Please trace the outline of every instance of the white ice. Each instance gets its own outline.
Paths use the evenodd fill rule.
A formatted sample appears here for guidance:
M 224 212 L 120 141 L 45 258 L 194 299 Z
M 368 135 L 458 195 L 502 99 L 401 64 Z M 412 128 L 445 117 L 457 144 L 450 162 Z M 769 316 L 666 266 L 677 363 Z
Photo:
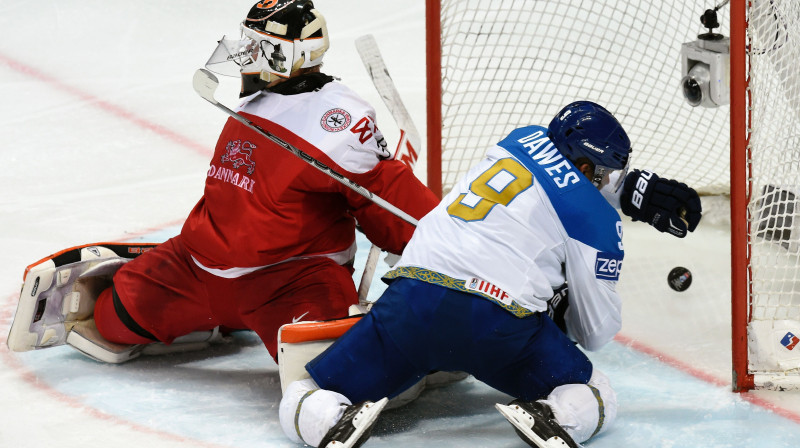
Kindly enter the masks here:
M 164 357 L 146 357 L 121 365 L 97 364 L 67 347 L 17 354 L 4 346 L 25 266 L 65 247 L 97 241 L 162 241 L 177 232 L 186 214 L 200 197 L 210 154 L 226 117 L 195 94 L 190 84 L 194 71 L 203 65 L 223 34 L 233 35 L 254 0 L 225 2 L 84 0 L 49 2 L 5 0 L 0 4 L 0 134 L 3 165 L 0 185 L 0 447 L 56 446 L 73 447 L 291 447 L 276 422 L 280 388 L 277 369 L 258 339 L 250 333 L 237 333 L 233 342 L 202 352 Z M 640 224 L 626 223 L 626 261 L 620 286 L 625 302 L 624 328 L 619 339 L 589 357 L 610 377 L 619 394 L 619 415 L 615 427 L 586 445 L 592 447 L 796 447 L 800 438 L 800 399 L 796 393 L 756 392 L 735 395 L 730 386 L 729 229 L 711 219 L 684 241 L 661 235 Z M 420 131 L 425 132 L 424 1 L 317 0 L 328 21 L 332 44 L 323 70 L 337 76 L 376 106 L 379 124 L 390 142 L 396 142 L 398 133 L 364 71 L 352 41 L 368 32 L 375 35 L 390 71 Z M 367 446 L 506 447 L 526 446 L 492 405 L 512 399 L 471 379 L 429 392 L 407 407 L 383 414 Z M 694 274 L 693 286 L 682 294 L 667 289 L 665 276 L 675 265 L 686 265 Z M 228 106 L 237 103 L 238 81 L 225 79 L 216 97 Z M 368 247 L 362 239 L 359 260 L 362 264 Z M 381 281 L 374 281 L 372 295 L 380 293 Z

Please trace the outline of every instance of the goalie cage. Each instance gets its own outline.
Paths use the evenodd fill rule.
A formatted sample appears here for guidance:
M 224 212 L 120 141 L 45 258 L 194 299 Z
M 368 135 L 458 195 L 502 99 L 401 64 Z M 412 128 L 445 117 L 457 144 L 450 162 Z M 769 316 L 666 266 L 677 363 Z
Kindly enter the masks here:
M 709 203 L 722 204 L 725 218 L 730 197 L 733 390 L 800 388 L 800 257 L 797 250 L 800 234 L 796 203 L 800 185 L 800 73 L 794 61 L 800 60 L 800 3 L 795 0 L 716 0 L 644 2 L 638 1 L 499 0 L 489 3 L 478 0 L 426 0 L 427 153 L 427 184 L 439 195 L 445 194 L 468 168 L 481 158 L 486 149 L 517 126 L 550 122 L 553 113 L 572 100 L 587 99 L 610 105 L 635 142 L 634 164 L 682 180 L 698 190 L 707 209 Z M 698 35 L 707 31 L 698 20 L 705 10 L 717 8 L 721 27 L 714 31 L 730 37 L 730 105 L 713 108 L 688 106 L 679 89 L 681 44 L 697 40 Z

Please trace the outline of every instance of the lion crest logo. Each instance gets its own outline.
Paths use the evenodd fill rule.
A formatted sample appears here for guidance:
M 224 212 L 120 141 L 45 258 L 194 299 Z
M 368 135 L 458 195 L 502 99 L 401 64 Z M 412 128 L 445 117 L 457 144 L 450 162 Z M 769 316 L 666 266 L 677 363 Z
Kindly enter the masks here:
M 243 166 L 247 166 L 247 174 L 252 175 L 255 169 L 255 163 L 252 159 L 252 151 L 257 147 L 246 140 L 243 144 L 241 140 L 237 140 L 228 142 L 225 153 L 221 157 L 222 163 L 232 162 L 234 170 Z

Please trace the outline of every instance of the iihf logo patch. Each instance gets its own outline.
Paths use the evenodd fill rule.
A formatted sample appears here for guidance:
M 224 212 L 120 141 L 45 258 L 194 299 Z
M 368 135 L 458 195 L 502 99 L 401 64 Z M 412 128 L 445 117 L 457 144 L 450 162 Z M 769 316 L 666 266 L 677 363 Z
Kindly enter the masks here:
M 781 339 L 780 343 L 789 350 L 793 350 L 798 343 L 800 343 L 800 339 L 791 332 L 787 332 L 787 334 Z
M 351 116 L 346 110 L 339 108 L 335 108 L 326 112 L 321 119 L 321 127 L 328 132 L 338 132 L 347 129 L 351 122 Z
M 479 278 L 471 278 L 469 281 L 465 282 L 466 289 L 484 294 L 485 295 L 491 297 L 504 304 L 512 304 L 513 301 L 509 294 L 495 285 Z

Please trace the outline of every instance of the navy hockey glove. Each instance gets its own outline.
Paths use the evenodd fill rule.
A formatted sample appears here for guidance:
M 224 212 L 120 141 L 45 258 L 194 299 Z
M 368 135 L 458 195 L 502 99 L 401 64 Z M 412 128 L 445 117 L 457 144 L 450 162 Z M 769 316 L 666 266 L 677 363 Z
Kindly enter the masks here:
M 554 291 L 553 297 L 547 302 L 547 314 L 556 324 L 563 333 L 567 333 L 565 318 L 565 314 L 569 305 L 568 294 L 568 287 L 566 283 Z
M 695 190 L 683 183 L 670 179 L 661 178 L 654 173 L 644 170 L 634 170 L 626 176 L 621 196 L 621 208 L 624 214 L 630 217 L 635 221 L 642 221 L 646 222 L 661 232 L 667 232 L 680 238 L 685 237 L 687 233 L 695 230 L 700 221 L 702 214 L 702 206 L 698 195 Z

